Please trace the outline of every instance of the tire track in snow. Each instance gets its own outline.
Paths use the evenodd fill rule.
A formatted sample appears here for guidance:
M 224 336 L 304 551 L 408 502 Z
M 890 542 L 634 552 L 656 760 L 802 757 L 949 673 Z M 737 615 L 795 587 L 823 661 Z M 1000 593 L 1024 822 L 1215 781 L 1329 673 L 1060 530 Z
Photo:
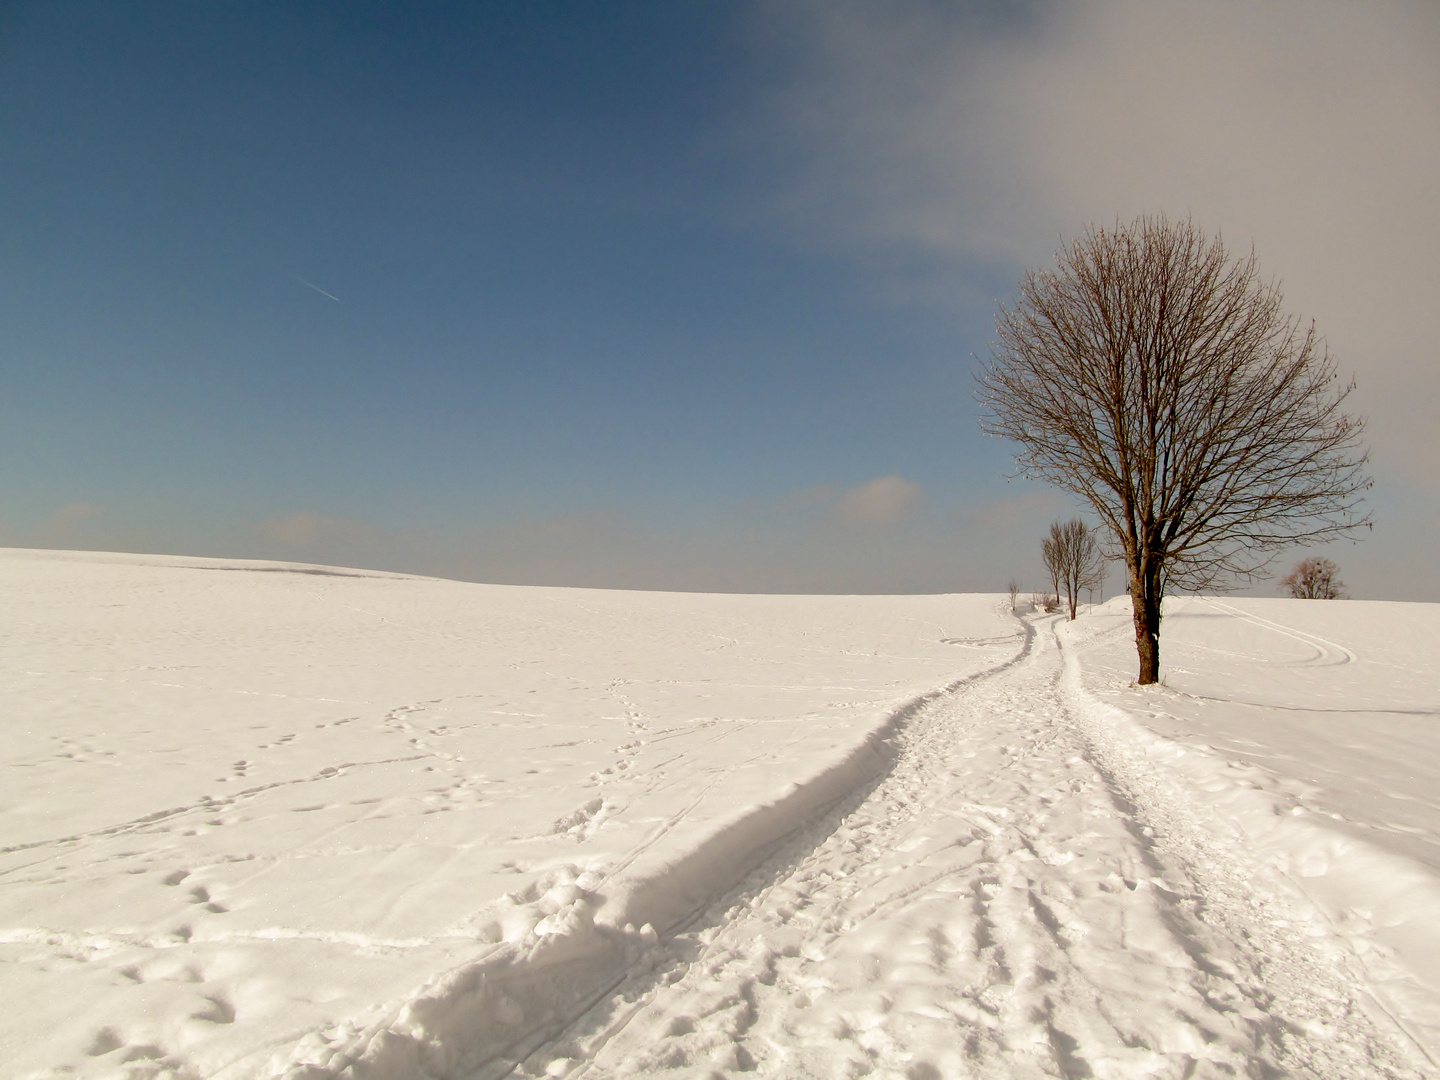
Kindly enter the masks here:
M 1419 1076 L 1390 1037 L 1375 1028 L 1346 972 L 1312 945 L 1311 930 L 1244 854 L 1191 807 L 1147 819 L 1156 806 L 1143 775 L 1125 774 L 1102 726 L 1071 708 L 1055 636 L 1048 628 L 1022 662 L 932 701 L 903 731 L 896 765 L 870 790 L 849 801 L 843 820 L 822 823 L 780 852 L 652 953 L 650 974 L 632 977 L 563 1034 L 528 1057 L 518 1071 L 599 1080 L 636 1076 L 903 1077 L 1387 1077 Z
M 1289 627 L 1246 611 L 1211 597 L 1203 597 L 1208 604 L 1243 621 L 1300 642 L 1317 650 L 1319 655 L 1315 659 L 1305 662 L 1300 666 L 1336 666 L 1357 662 L 1357 657 L 1349 648 L 1315 634 Z

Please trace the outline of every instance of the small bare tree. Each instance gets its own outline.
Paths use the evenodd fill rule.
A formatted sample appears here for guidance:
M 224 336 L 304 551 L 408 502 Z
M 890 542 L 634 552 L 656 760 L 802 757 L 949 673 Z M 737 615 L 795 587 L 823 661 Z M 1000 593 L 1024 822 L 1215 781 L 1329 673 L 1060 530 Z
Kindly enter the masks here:
M 1338 576 L 1338 567 L 1330 559 L 1311 557 L 1302 560 L 1296 564 L 1291 573 L 1281 580 L 1281 589 L 1297 599 L 1344 599 L 1344 585 Z
M 1012 577 L 1007 584 L 1011 614 L 1016 613 L 1017 607 L 1017 600 L 1020 589 L 1020 584 L 1016 579 Z
M 1095 512 L 1106 532 L 1108 552 L 1126 564 L 1142 685 L 1159 679 L 1159 633 L 1163 595 L 1170 588 L 1196 590 L 1260 573 L 1280 546 L 1335 536 L 1368 524 L 1358 505 L 1370 483 L 1364 472 L 1363 423 L 1341 409 L 1354 384 L 1343 385 L 1316 329 L 1284 314 L 1279 287 L 1261 280 L 1254 256 L 1236 260 L 1191 222 L 1174 223 L 1159 215 L 1088 232 L 1061 248 L 1054 271 L 1027 271 L 1016 307 L 999 311 L 996 342 L 978 378 L 986 432 L 1019 442 L 1019 473 L 1074 492 Z
M 1051 587 L 1050 594 L 1055 598 L 1055 602 L 1058 607 L 1060 595 L 1060 573 L 1058 557 L 1054 552 L 1050 550 L 1052 538 L 1043 538 L 1042 543 L 1042 561 L 1051 577 Z M 1052 523 L 1052 535 L 1055 527 Z M 1046 611 L 1051 609 L 1047 604 Z
M 1103 580 L 1105 568 L 1103 557 L 1092 530 L 1077 518 L 1064 523 L 1053 522 L 1048 536 L 1042 539 L 1042 559 L 1054 582 L 1057 600 L 1064 599 L 1068 605 L 1069 617 L 1072 621 L 1077 617 L 1079 597 L 1082 590 L 1096 588 Z

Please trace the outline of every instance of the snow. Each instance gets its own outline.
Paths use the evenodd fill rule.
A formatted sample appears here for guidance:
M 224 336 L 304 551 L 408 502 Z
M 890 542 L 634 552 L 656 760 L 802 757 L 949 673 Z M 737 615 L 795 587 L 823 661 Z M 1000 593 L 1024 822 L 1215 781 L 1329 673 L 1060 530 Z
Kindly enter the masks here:
M 1134 688 L 1124 676 L 1130 632 L 1128 613 L 1114 601 L 1076 631 L 1088 685 L 1097 699 L 1125 710 L 1121 728 L 1150 760 L 1163 760 L 1215 819 L 1230 827 L 1234 844 L 1260 857 L 1279 877 L 1311 924 L 1310 930 L 1345 962 L 1412 1043 L 1428 1049 L 1428 1069 L 1440 1058 L 1440 701 L 1440 604 L 1179 598 L 1167 603 L 1163 627 L 1164 687 Z
M 1167 608 L 1164 626 L 1165 688 L 1148 693 L 1125 689 L 1133 677 L 1133 639 L 1128 612 L 1113 602 L 1091 621 L 1092 645 L 1084 652 L 1091 683 L 1107 701 L 1126 708 L 1158 734 L 1190 746 L 1212 748 L 1228 758 L 1269 772 L 1291 803 L 1330 818 L 1330 827 L 1421 863 L 1440 876 L 1440 790 L 1433 770 L 1424 766 L 1440 752 L 1440 604 L 1193 598 L 1176 598 Z
M 375 1032 L 405 1028 L 400 1051 L 479 1056 L 522 1043 L 581 995 L 599 993 L 635 952 L 722 887 L 797 820 L 875 774 L 888 760 L 878 739 L 910 699 L 989 667 L 1011 651 L 1019 628 L 979 597 L 738 597 L 502 587 L 271 564 L 10 551 L 0 557 L 4 620 L 1 953 L 6 961 L 0 1027 L 5 1075 L 103 1075 L 127 1060 L 134 1075 L 261 1076 L 374 1041 Z M 465 988 L 500 979 L 505 997 Z
M 1440 675 L 1440 606 L 1182 598 L 1166 606 L 1162 687 L 1135 688 L 1127 612 L 1115 601 L 1068 623 L 1010 615 L 1001 596 L 818 597 L 635 593 L 487 586 L 335 568 L 212 560 L 11 550 L 0 552 L 5 736 L 0 758 L 0 1075 L 17 1077 L 446 1078 L 522 1075 L 625 1077 L 1440 1076 Z

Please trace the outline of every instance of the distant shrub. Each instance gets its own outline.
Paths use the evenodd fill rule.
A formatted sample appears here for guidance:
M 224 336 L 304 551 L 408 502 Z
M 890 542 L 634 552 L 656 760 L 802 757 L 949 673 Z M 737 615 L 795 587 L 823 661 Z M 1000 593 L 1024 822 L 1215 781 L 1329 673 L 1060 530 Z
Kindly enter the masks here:
M 1301 560 L 1296 564 L 1291 573 L 1281 580 L 1280 589 L 1296 599 L 1334 599 L 1345 598 L 1344 587 L 1338 576 L 1338 566 L 1326 558 L 1312 557 Z
M 1031 603 L 1034 610 L 1046 613 L 1053 613 L 1060 610 L 1060 601 L 1058 596 L 1042 592 L 1033 592 L 1030 598 Z

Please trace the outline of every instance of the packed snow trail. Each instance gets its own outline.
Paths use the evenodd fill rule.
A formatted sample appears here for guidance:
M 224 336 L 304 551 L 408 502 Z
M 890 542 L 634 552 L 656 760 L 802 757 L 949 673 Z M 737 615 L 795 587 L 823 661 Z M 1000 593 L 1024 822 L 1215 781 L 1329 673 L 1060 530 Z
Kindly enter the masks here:
M 158 556 L 0 550 L 0 1042 L 0 1077 L 18 1080 L 259 1080 L 269 1076 L 459 1079 L 488 1059 L 552 1034 L 650 948 L 649 922 L 663 931 L 730 886 L 798 822 L 873 779 L 893 758 L 884 739 L 916 696 L 993 667 L 1016 652 L 1020 629 L 991 596 L 818 597 L 648 593 L 472 584 L 340 568 Z
M 1078 703 L 1051 623 L 1043 620 L 1018 663 L 962 687 L 910 721 L 888 776 L 778 851 L 742 884 L 652 953 L 652 965 L 511 1071 L 598 1080 L 642 1076 L 715 1077 L 735 1072 L 794 1080 L 868 1075 L 916 1080 L 968 1077 L 1414 1077 L 1428 1070 L 1396 1029 L 1372 1017 L 1346 964 L 1279 885 L 1216 827 L 1147 776 L 1137 785 L 1121 749 Z M 500 1063 L 480 1075 L 505 1075 Z

